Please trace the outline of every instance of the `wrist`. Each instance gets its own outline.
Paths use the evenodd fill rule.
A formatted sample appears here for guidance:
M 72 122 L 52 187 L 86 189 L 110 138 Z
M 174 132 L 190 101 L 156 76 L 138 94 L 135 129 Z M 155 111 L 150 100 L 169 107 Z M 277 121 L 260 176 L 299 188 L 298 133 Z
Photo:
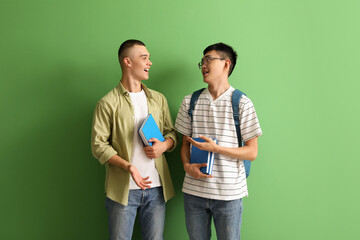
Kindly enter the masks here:
M 174 143 L 172 139 L 173 138 L 166 138 L 165 143 L 166 143 L 165 146 L 164 152 L 167 151 L 172 148 L 172 147 Z
M 221 147 L 220 146 L 216 144 L 215 146 L 214 153 L 220 153 L 220 149 Z
M 190 163 L 184 163 L 183 166 L 185 171 L 187 171 L 187 170 L 190 165 Z
M 131 164 L 128 165 L 126 170 L 131 174 L 134 166 Z

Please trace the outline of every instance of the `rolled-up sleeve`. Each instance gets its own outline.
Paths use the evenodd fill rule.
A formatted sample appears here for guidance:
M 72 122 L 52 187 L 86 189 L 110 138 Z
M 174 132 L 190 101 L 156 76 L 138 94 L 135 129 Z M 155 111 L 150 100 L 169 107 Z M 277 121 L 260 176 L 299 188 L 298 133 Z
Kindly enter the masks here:
M 93 156 L 98 159 L 101 164 L 103 164 L 109 160 L 113 156 L 117 154 L 117 153 L 114 149 L 110 144 L 109 140 L 111 133 L 112 126 L 111 117 L 111 108 L 104 103 L 100 101 L 97 104 L 94 112 L 92 128 L 91 147 Z
M 173 151 L 176 147 L 178 142 L 177 134 L 175 129 L 173 123 L 168 105 L 167 101 L 165 97 L 162 97 L 162 108 L 164 120 L 164 130 L 163 132 L 164 138 L 170 138 L 172 139 L 174 143 L 172 147 L 168 150 L 169 152 Z

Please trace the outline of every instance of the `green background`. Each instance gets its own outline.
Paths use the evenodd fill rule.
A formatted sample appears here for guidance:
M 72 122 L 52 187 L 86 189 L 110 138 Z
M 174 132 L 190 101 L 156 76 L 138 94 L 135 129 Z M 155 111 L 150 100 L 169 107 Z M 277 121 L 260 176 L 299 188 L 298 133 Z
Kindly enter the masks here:
M 119 83 L 121 72 L 117 59 L 117 49 L 124 40 L 134 38 L 144 41 L 152 57 L 153 64 L 147 86 L 161 92 L 167 97 L 171 113 L 174 121 L 183 97 L 195 90 L 205 86 L 196 65 L 202 56 L 202 51 L 206 46 L 221 41 L 232 45 L 239 54 L 238 64 L 230 79 L 231 85 L 245 92 L 254 102 L 264 135 L 259 139 L 259 152 L 249 179 L 249 197 L 244 200 L 242 239 L 248 240 L 317 239 L 359 239 L 359 152 L 359 105 L 360 1 L 290 0 L 164 1 L 66 0 L 59 1 L 41 0 L 1 0 L 0 21 L 1 26 L 0 49 L 1 164 L 0 173 L 0 239 L 107 239 L 107 216 L 104 206 L 103 190 L 105 170 L 91 154 L 90 141 L 92 115 L 96 102 Z M 177 195 L 167 203 L 165 239 L 187 239 L 184 218 L 181 188 L 184 174 L 178 149 L 167 156 Z M 140 239 L 138 225 L 134 233 L 134 239 Z

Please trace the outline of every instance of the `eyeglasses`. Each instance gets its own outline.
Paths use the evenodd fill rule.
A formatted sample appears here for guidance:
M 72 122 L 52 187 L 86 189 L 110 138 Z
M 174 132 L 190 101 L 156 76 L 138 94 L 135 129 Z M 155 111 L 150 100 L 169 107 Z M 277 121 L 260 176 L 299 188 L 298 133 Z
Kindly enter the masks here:
M 226 60 L 226 58 L 219 58 L 207 56 L 205 56 L 205 58 L 204 56 L 198 64 L 199 69 L 201 69 L 203 65 L 205 65 L 209 64 L 211 60 L 217 59 L 222 60 Z

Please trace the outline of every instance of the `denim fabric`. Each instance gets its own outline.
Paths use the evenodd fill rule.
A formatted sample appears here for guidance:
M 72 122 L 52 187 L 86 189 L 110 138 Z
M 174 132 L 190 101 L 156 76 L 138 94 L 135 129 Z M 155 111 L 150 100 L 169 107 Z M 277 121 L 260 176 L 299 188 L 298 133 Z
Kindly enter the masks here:
M 165 216 L 165 211 L 166 207 L 163 195 L 163 191 L 162 187 L 157 187 L 144 190 L 130 190 L 127 207 L 118 203 L 106 197 L 105 205 L 108 213 L 109 237 L 110 240 L 131 240 L 135 220 L 137 211 L 142 233 L 142 240 L 163 240 L 163 235 Z
M 241 226 L 243 205 L 242 204 L 242 199 L 227 201 L 208 199 L 195 196 L 184 193 L 184 202 L 186 225 L 190 240 L 209 240 L 211 237 L 211 221 L 213 217 L 217 236 L 217 239 L 224 240 L 240 240 L 240 230 Z

